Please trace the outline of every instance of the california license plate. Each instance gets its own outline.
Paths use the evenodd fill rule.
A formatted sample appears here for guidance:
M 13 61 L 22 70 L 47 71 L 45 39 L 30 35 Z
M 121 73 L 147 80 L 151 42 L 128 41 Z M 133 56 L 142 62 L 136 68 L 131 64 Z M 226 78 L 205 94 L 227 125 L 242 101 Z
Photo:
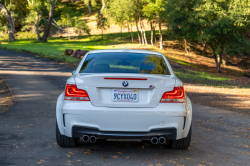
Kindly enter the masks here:
M 136 89 L 112 89 L 112 101 L 115 102 L 138 102 L 138 96 L 139 98 L 138 91 L 137 89 Z

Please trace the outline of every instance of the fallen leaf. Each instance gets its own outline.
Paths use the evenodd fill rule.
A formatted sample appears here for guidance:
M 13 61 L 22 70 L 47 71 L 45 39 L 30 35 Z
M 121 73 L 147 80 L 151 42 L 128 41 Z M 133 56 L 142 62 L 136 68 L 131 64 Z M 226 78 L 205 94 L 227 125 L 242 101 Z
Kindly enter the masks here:
M 119 158 L 116 156 L 111 156 L 114 158 Z
M 71 154 L 75 154 L 73 152 L 69 152 Z
M 91 154 L 91 152 L 84 152 L 84 154 Z
M 68 155 L 66 156 L 70 158 L 72 156 Z
M 131 157 L 129 156 L 125 157 L 128 159 Z
M 206 163 L 206 161 L 199 161 L 202 163 Z
M 122 154 L 122 152 L 117 152 L 118 154 Z
M 99 159 L 106 159 L 106 157 L 102 157 Z
M 145 163 L 148 163 L 150 161 L 145 161 Z

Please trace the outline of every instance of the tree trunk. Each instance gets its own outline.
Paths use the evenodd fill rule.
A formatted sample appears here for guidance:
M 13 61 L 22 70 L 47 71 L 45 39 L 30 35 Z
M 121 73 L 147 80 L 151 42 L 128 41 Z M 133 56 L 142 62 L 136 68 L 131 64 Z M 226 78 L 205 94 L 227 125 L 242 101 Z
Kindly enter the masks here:
M 85 5 L 88 7 L 89 13 L 91 13 L 91 9 L 89 3 L 89 2 Z
M 48 39 L 50 29 L 52 22 L 53 18 L 54 10 L 57 0 L 53 0 L 52 4 L 51 5 L 49 15 L 49 19 L 45 29 L 44 32 L 42 39 L 43 42 L 47 42 L 47 37 Z
M 37 37 L 40 42 L 41 39 L 39 29 L 39 24 L 38 26 L 39 20 L 38 13 L 36 11 L 36 21 L 35 28 L 36 26 Z
M 102 39 L 103 41 L 103 30 L 101 30 Z
M 158 21 L 159 25 L 159 39 L 160 45 L 160 49 L 164 50 L 163 45 L 162 33 L 161 28 L 161 20 L 159 17 Z
M 133 35 L 132 28 L 132 24 L 131 27 L 130 31 L 131 35 L 130 34 L 132 42 L 133 42 Z
M 102 0 L 102 7 L 100 11 L 101 15 L 103 11 L 105 6 L 105 0 Z
M 13 31 L 15 34 L 15 25 L 14 20 L 12 16 L 13 16 L 13 12 L 11 10 L 10 15 L 12 19 L 13 25 Z M 12 5 L 12 0 L 10 0 L 10 5 Z
M 189 52 L 187 48 L 187 42 L 185 38 L 184 40 L 185 46 L 185 50 L 187 53 L 188 56 L 189 54 Z
M 207 45 L 205 42 L 203 45 L 203 55 L 206 55 L 206 51 Z
M 122 25 L 121 28 L 120 33 L 120 37 L 122 40 Z
M 138 22 L 136 20 L 136 25 L 138 36 L 139 44 L 141 44 L 141 41 L 140 34 L 138 26 Z
M 129 29 L 129 25 L 127 25 L 128 29 L 128 35 L 130 39 L 131 37 L 131 35 Z
M 145 40 L 143 36 L 143 33 L 141 21 L 139 20 L 140 25 L 141 29 L 141 40 L 143 45 L 145 45 L 145 41 L 144 43 Z
M 221 65 L 220 67 L 221 63 L 221 60 L 220 55 L 217 54 L 215 49 L 212 43 L 211 42 L 211 47 L 213 51 L 215 61 L 217 70 L 220 74 L 221 72 Z
M 4 2 L 3 0 L 2 2 L 3 4 L 0 4 L 0 7 L 6 18 L 8 23 L 8 27 L 9 41 L 15 41 L 14 29 L 13 25 L 13 21 L 10 15 L 9 14 L 9 13 L 4 4 Z
M 148 46 L 146 35 L 143 21 L 141 20 L 142 27 L 143 29 L 143 33 L 146 46 L 147 44 Z
M 154 38 L 153 40 L 154 36 L 153 27 L 152 21 L 150 21 L 151 31 L 151 45 L 153 46 L 154 45 L 153 42 Z
M 222 64 L 226 66 L 227 66 L 227 52 L 226 54 L 225 49 L 223 49 L 222 58 Z
M 221 60 L 220 55 L 216 54 L 214 54 L 215 61 L 217 69 L 217 70 L 220 74 L 222 72 L 221 69 L 221 62 L 220 64 Z

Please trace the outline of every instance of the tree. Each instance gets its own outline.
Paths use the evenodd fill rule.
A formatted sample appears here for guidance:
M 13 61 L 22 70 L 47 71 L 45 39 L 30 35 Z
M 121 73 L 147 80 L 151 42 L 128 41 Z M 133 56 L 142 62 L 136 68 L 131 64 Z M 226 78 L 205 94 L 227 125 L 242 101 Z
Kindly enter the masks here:
M 96 6 L 96 0 L 83 0 L 87 7 L 88 7 L 89 13 L 91 13 L 90 2 L 92 6 Z
M 200 38 L 204 35 L 201 33 L 202 29 L 202 28 L 199 22 L 196 17 L 197 17 L 195 12 L 194 10 L 199 1 L 195 0 L 183 0 L 177 1 L 173 0 L 169 0 L 167 4 L 166 5 L 166 11 L 165 16 L 166 14 L 165 20 L 171 28 L 171 30 L 177 40 L 182 41 L 184 41 L 185 45 L 185 49 L 187 53 L 188 56 L 189 52 L 187 44 L 188 42 L 200 40 L 198 38 L 202 39 Z
M 249 43 L 246 39 L 244 35 L 250 27 L 249 22 L 249 18 L 247 17 L 250 13 L 249 8 L 249 4 L 248 0 L 228 0 L 224 1 L 218 0 L 182 0 L 178 1 L 174 0 L 169 0 L 166 6 L 166 22 L 171 26 L 172 30 L 178 40 L 182 39 L 195 42 L 201 42 L 206 43 L 210 45 L 213 52 L 214 57 L 218 73 L 221 72 L 221 67 L 223 56 L 226 53 L 233 55 L 237 54 L 241 54 L 248 51 Z
M 50 0 L 49 3 L 50 1 L 50 5 L 49 18 L 45 29 L 44 32 L 42 39 L 43 42 L 47 42 L 47 38 L 48 38 L 51 25 L 52 24 L 54 11 L 57 0 Z
M 167 3 L 167 1 L 163 0 L 147 0 L 148 4 L 143 8 L 144 14 L 148 20 L 156 20 L 159 26 L 159 39 L 160 49 L 164 49 L 163 46 L 163 39 L 161 27 L 162 27 L 162 23 L 166 13 L 165 12 L 165 7 Z M 151 44 L 153 41 L 153 39 L 152 39 L 154 35 L 153 32 L 153 28 L 151 24 Z
M 53 16 L 54 11 L 57 0 L 51 1 L 53 0 L 48 0 L 49 3 L 46 5 L 44 4 L 44 0 L 27 0 L 29 4 L 29 6 L 31 10 L 32 11 L 30 12 L 35 11 L 36 15 L 35 19 L 36 19 L 35 25 L 37 34 L 38 40 L 43 40 L 41 41 L 47 42 L 47 37 L 48 37 L 51 25 L 53 25 L 59 29 L 63 30 L 62 29 L 57 23 L 54 19 Z M 41 17 L 46 26 L 43 37 L 41 39 L 40 35 L 38 21 L 39 23 L 39 16 Z M 39 11 L 39 8 L 41 8 L 45 9 L 47 7 L 51 10 L 47 12 L 49 13 L 49 19 L 47 20 L 45 16 L 44 17 L 41 11 Z M 53 8 L 53 12 L 51 11 Z M 49 29 L 47 29 L 48 27 L 49 25 Z M 46 10 L 45 10 L 46 12 L 48 11 Z M 46 30 L 46 34 L 45 32 Z
M 112 0 L 114 1 L 110 1 L 107 5 L 107 9 L 106 7 L 105 13 L 109 18 L 110 20 L 116 24 L 118 24 L 118 25 L 121 29 L 120 33 L 120 37 L 122 37 L 122 28 L 124 25 L 126 21 L 126 14 L 125 16 L 126 10 L 124 9 L 124 5 L 126 1 L 122 0 Z
M 108 27 L 109 29 L 109 24 L 107 18 L 104 17 L 103 14 L 99 13 L 97 15 L 97 29 L 100 29 L 101 30 L 102 38 L 103 41 L 103 31 L 107 29 Z
M 196 7 L 195 12 L 197 12 L 197 17 L 199 18 L 201 26 L 203 30 L 202 32 L 205 36 L 203 40 L 210 44 L 212 49 L 217 69 L 218 72 L 221 72 L 221 67 L 223 56 L 226 52 L 230 55 L 241 54 L 248 51 L 250 45 L 248 39 L 247 41 L 244 35 L 248 31 L 250 27 L 249 21 L 249 17 L 248 17 L 250 13 L 249 8 L 249 0 L 230 0 L 226 1 L 214 0 L 213 1 L 209 0 L 209 1 L 200 2 L 199 6 Z
M 8 27 L 9 41 L 15 41 L 14 30 L 14 26 L 12 18 L 9 13 L 7 9 L 6 8 L 5 4 L 5 0 L 1 0 L 0 3 L 0 7 L 5 16 L 8 23 Z
M 153 20 L 156 20 L 156 12 L 154 3 L 150 0 L 148 0 L 148 4 L 143 7 L 143 12 L 146 18 L 150 23 L 151 31 L 151 45 L 155 45 L 153 44 L 155 40 L 156 42 L 155 33 L 155 27 L 153 23 L 153 22 L 157 22 Z
M 91 31 L 87 24 L 86 23 L 86 22 L 77 18 L 76 19 L 74 25 L 75 23 L 75 29 L 76 33 L 80 34 L 78 35 L 84 35 L 82 34 L 87 33 L 90 38 L 90 31 Z
M 102 13 L 105 7 L 105 0 L 101 0 L 102 4 L 102 9 L 101 7 L 100 13 Z

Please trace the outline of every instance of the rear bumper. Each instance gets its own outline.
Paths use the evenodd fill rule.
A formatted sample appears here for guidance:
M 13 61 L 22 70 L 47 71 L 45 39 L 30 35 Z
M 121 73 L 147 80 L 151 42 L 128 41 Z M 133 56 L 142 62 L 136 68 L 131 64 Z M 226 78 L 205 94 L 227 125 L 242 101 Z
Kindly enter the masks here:
M 97 128 L 86 127 L 80 126 L 73 126 L 72 129 L 72 135 L 74 138 L 78 138 L 83 136 L 84 135 L 94 135 L 98 137 L 96 138 L 103 139 L 149 139 L 152 137 L 158 137 L 162 136 L 168 139 L 175 139 L 176 137 L 177 132 L 176 128 L 165 128 L 153 129 L 148 132 L 126 132 L 108 131 L 101 131 Z
M 170 138 L 168 139 L 179 139 L 184 138 L 187 136 L 190 126 L 192 118 L 192 108 L 190 100 L 187 97 L 187 102 L 183 104 L 179 103 L 159 103 L 158 107 L 152 108 L 121 108 L 99 107 L 95 107 L 89 101 L 84 102 L 72 101 L 64 101 L 62 95 L 60 95 L 57 101 L 56 113 L 58 126 L 61 134 L 70 137 L 79 137 L 84 134 L 92 135 L 96 135 L 100 138 L 117 137 L 138 137 L 142 139 L 154 136 L 165 136 Z M 89 130 L 85 130 L 88 128 L 94 129 L 96 130 Z M 171 131 L 175 129 L 175 132 Z

